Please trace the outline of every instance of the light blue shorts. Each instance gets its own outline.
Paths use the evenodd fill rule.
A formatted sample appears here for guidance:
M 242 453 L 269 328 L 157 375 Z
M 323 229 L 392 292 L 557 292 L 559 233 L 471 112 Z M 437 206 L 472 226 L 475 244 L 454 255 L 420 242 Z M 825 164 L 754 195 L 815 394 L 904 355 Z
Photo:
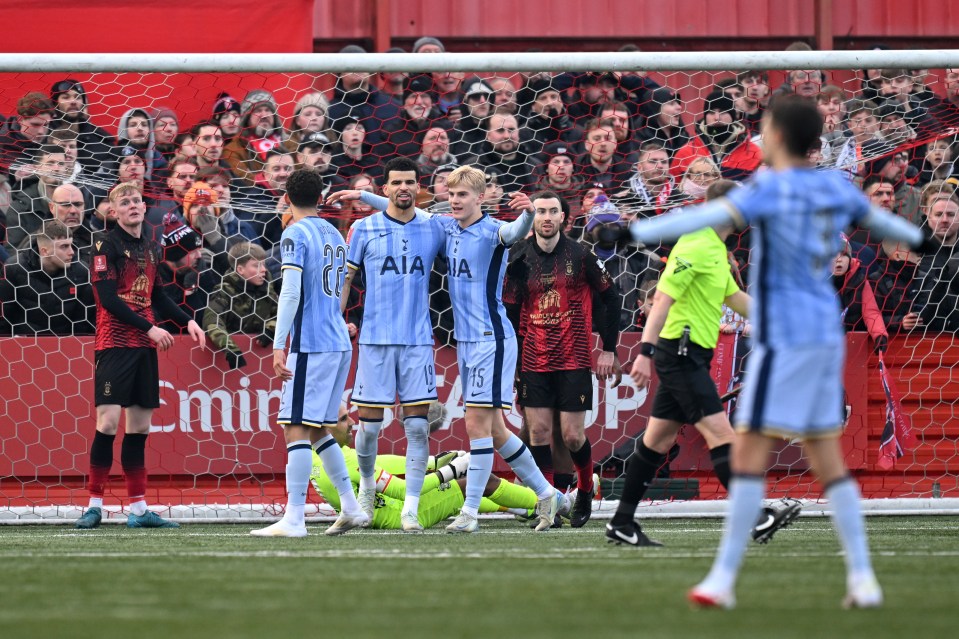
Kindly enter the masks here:
M 293 371 L 293 378 L 284 382 L 281 390 L 280 407 L 277 423 L 284 425 L 301 425 L 317 427 L 336 425 L 339 408 L 342 401 L 352 359 L 352 351 L 337 352 L 305 353 L 290 353 L 286 366 Z
M 514 391 L 514 380 L 517 357 L 517 343 L 514 336 L 506 339 L 480 342 L 457 342 L 457 353 L 463 401 L 466 406 L 508 408 L 512 406 Z
M 356 376 L 351 401 L 353 405 L 369 407 L 393 407 L 398 395 L 401 405 L 427 404 L 437 399 L 433 345 L 404 346 L 400 345 L 360 345 Z
M 792 438 L 810 438 L 835 436 L 841 433 L 845 413 L 843 384 L 844 348 L 815 346 L 772 350 L 757 344 L 749 357 L 745 384 L 736 409 L 734 424 L 738 432 L 755 432 Z

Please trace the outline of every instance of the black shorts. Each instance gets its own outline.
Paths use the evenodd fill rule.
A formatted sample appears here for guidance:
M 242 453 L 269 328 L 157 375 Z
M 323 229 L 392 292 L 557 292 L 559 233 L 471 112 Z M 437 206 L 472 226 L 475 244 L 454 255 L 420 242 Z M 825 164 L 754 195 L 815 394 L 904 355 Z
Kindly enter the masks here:
M 592 408 L 593 387 L 591 369 L 584 368 L 575 370 L 544 372 L 520 372 L 519 405 L 531 408 L 553 408 L 563 412 L 585 412 Z
M 710 367 L 713 354 L 713 350 L 689 343 L 685 357 L 677 354 L 679 340 L 659 339 L 654 361 L 658 384 L 651 412 L 652 417 L 674 421 L 686 424 L 694 424 L 706 416 L 721 412 L 723 408 L 715 383 L 710 374 Z
M 119 405 L 123 407 L 136 406 L 144 408 L 159 408 L 159 377 L 157 351 L 153 348 L 140 348 L 109 348 L 95 353 L 95 405 Z

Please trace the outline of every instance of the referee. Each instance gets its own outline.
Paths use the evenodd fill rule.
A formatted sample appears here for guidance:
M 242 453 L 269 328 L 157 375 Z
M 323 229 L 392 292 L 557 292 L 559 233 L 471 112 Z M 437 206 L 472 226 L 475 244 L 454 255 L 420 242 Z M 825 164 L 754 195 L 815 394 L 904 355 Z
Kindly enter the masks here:
M 533 237 L 517 244 L 511 257 L 503 293 L 509 316 L 521 337 L 519 375 L 519 404 L 523 407 L 529 430 L 530 450 L 537 464 L 549 481 L 553 482 L 551 445 L 554 424 L 558 415 L 563 442 L 568 449 L 577 474 L 577 494 L 570 516 L 571 526 L 580 528 L 591 518 L 594 493 L 591 445 L 585 434 L 585 414 L 592 406 L 592 314 L 601 330 L 602 349 L 595 367 L 596 378 L 603 380 L 613 378 L 615 386 L 621 377 L 621 368 L 616 352 L 619 335 L 618 327 L 622 304 L 618 291 L 596 255 L 581 244 L 566 237 L 562 230 L 568 216 L 568 206 L 557 193 L 546 190 L 530 196 L 534 210 Z
M 706 442 L 717 479 L 727 488 L 730 478 L 729 453 L 734 434 L 710 374 L 713 351 L 717 343 L 724 304 L 744 317 L 748 315 L 751 298 L 739 288 L 732 275 L 724 241 L 734 228 L 730 226 L 717 229 L 707 228 L 682 236 L 670 252 L 665 269 L 659 281 L 640 345 L 640 353 L 629 371 L 639 389 L 649 385 L 654 362 L 659 382 L 647 428 L 639 439 L 627 465 L 625 485 L 616 513 L 606 527 L 606 536 L 610 542 L 639 546 L 661 546 L 660 542 L 648 538 L 634 519 L 637 506 L 660 467 L 664 464 L 683 424 L 694 424 Z M 769 536 L 779 527 L 792 521 L 769 510 L 763 522 Z M 710 195 L 716 197 L 733 187 L 734 183 L 724 180 L 713 185 Z

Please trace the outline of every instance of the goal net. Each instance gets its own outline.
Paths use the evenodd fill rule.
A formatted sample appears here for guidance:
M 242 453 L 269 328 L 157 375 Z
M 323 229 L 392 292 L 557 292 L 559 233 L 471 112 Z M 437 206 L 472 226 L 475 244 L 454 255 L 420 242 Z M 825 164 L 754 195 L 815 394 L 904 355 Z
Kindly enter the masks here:
M 878 205 L 922 225 L 944 248 L 926 257 L 853 231 L 836 261 L 835 281 L 849 332 L 843 450 L 867 497 L 895 509 L 917 505 L 930 511 L 959 495 L 959 421 L 956 416 L 959 313 L 959 255 L 953 253 L 959 225 L 959 171 L 954 163 L 959 122 L 959 52 L 951 51 L 793 53 L 241 56 L 0 56 L 0 205 L 5 265 L 0 326 L 0 522 L 61 521 L 77 516 L 88 500 L 85 485 L 95 421 L 93 401 L 94 321 L 89 256 L 101 233 L 115 224 L 106 195 L 119 182 L 137 182 L 148 200 L 147 226 L 164 244 L 164 292 L 208 330 L 208 347 L 197 349 L 185 334 L 160 359 L 161 402 L 148 438 L 149 503 L 165 515 L 225 520 L 276 515 L 285 505 L 283 434 L 275 422 L 280 384 L 272 372 L 271 338 L 279 264 L 275 249 L 285 223 L 284 184 L 293 169 L 305 167 L 322 173 L 327 195 L 346 188 L 380 192 L 383 163 L 404 156 L 420 165 L 419 207 L 438 213 L 448 211 L 446 177 L 457 165 L 474 164 L 487 174 L 484 209 L 493 217 L 510 219 L 509 195 L 550 188 L 569 204 L 565 233 L 594 250 L 622 293 L 619 359 L 634 359 L 647 308 L 669 248 L 607 244 L 599 231 L 703 200 L 719 180 L 745 181 L 762 168 L 761 116 L 771 100 L 794 93 L 816 102 L 826 122 L 821 147 L 809 150 L 811 161 L 840 170 Z M 652 396 L 626 377 L 619 386 L 596 381 L 586 428 L 605 499 L 616 499 L 626 458 L 648 419 Z M 445 267 L 435 264 L 431 289 L 439 404 L 432 412 L 431 453 L 468 448 Z M 655 504 L 674 503 L 666 512 L 710 512 L 726 494 L 712 475 L 708 452 L 694 428 L 685 426 L 676 449 L 649 492 Z M 750 324 L 730 312 L 724 319 L 712 369 L 721 394 L 734 391 L 749 372 Z M 775 452 L 769 494 L 817 501 L 821 496 L 796 443 L 783 440 Z M 727 241 L 732 271 L 745 288 L 751 265 L 748 230 Z M 323 207 L 320 213 L 344 232 L 372 209 L 358 202 Z M 405 444 L 397 408 L 388 410 L 378 452 L 403 455 Z M 118 459 L 105 501 L 113 514 L 127 505 Z M 363 282 L 352 293 L 346 321 L 363 328 Z M 264 261 L 267 285 L 257 285 L 249 257 Z M 523 427 L 516 408 L 506 416 L 510 429 Z M 314 495 L 311 513 L 332 514 Z M 556 472 L 571 472 L 557 453 Z M 57 229 L 70 231 L 66 248 Z

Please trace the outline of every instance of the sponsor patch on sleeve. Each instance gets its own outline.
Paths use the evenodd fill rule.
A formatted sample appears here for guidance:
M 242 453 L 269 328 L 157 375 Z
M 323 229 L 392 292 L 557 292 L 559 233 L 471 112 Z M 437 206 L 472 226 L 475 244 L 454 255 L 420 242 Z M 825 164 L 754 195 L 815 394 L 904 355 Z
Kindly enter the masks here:
M 94 255 L 94 270 L 97 272 L 102 272 L 107 271 L 107 259 L 105 255 Z

